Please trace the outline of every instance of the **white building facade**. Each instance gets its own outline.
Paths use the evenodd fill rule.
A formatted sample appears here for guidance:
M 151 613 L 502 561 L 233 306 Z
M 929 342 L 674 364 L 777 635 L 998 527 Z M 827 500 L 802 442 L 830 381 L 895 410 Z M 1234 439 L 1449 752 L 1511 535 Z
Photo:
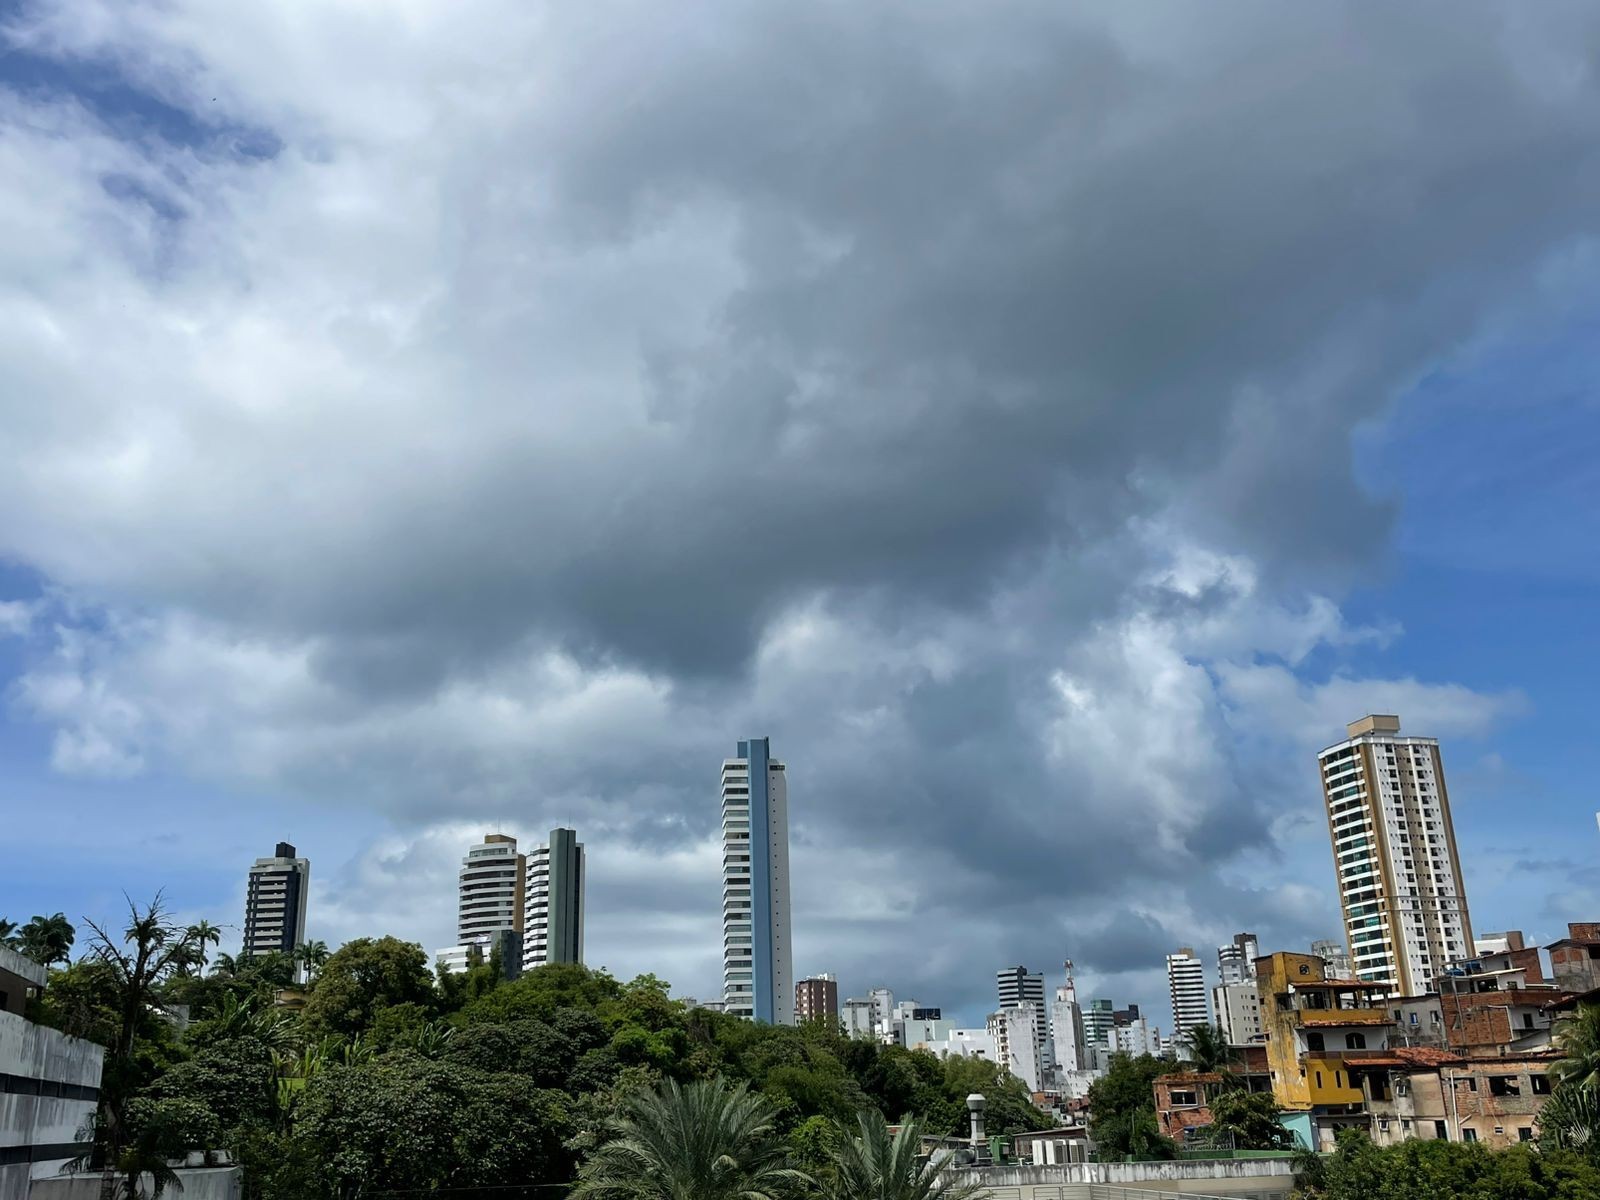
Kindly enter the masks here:
M 497 833 L 485 835 L 483 841 L 468 848 L 458 872 L 457 944 L 435 951 L 435 961 L 453 972 L 464 970 L 475 960 L 489 962 L 495 949 L 500 950 L 504 967 L 514 977 L 522 965 L 526 874 L 526 859 L 518 850 L 516 837 Z
M 1242 932 L 1234 935 L 1229 944 L 1219 947 L 1217 953 L 1219 984 L 1226 985 L 1252 980 L 1256 978 L 1255 961 L 1260 956 L 1258 938 L 1254 933 Z
M 1265 1041 L 1260 1011 L 1260 1000 L 1256 982 L 1250 981 L 1221 984 L 1212 990 L 1217 1024 L 1230 1045 L 1245 1045 Z
M 739 741 L 736 757 L 724 761 L 721 772 L 721 800 L 723 824 L 723 935 L 724 999 L 727 1013 L 772 1024 L 794 1024 L 786 777 L 783 763 L 772 760 L 768 738 Z
M 1036 1047 L 1035 1055 L 1041 1071 L 1051 1066 L 1053 1053 L 1050 1030 L 1050 1011 L 1046 1004 L 1043 974 L 1029 973 L 1025 966 L 1019 965 L 997 972 L 997 998 L 1002 1009 L 1024 1006 L 1031 1007 L 1035 1012 Z
M 1401 736 L 1398 716 L 1370 715 L 1347 726 L 1348 738 L 1319 752 L 1318 766 L 1330 828 L 1343 919 L 1355 978 L 1387 985 L 1394 995 L 1419 995 L 1435 990 L 1449 963 L 1469 956 L 1474 942 L 1438 742 L 1434 738 Z
M 1183 1043 L 1189 1030 L 1210 1020 L 1202 962 L 1192 949 L 1185 947 L 1165 957 L 1173 1022 L 1171 1037 L 1175 1043 Z
M 989 1016 L 987 1030 L 995 1045 L 995 1061 L 1013 1076 L 1022 1081 L 1030 1092 L 1042 1091 L 1043 1071 L 1039 1053 L 1039 1008 L 1031 1003 L 1021 1003 L 1013 1007 L 1003 1008 Z

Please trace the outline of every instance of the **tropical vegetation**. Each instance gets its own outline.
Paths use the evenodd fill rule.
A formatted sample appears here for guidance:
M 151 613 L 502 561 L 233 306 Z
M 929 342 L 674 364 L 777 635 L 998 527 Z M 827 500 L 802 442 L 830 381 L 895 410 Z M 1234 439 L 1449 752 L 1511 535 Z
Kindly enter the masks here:
M 367 1194 L 519 1189 L 575 1184 L 588 1194 L 714 1196 L 724 1184 L 753 1200 L 804 1195 L 891 1200 L 962 1200 L 941 1173 L 907 1169 L 908 1150 L 924 1134 L 963 1135 L 968 1093 L 987 1095 L 989 1131 L 1000 1135 L 1050 1126 L 1021 1085 L 983 1059 L 950 1059 L 847 1037 L 824 1022 L 789 1028 L 754 1024 L 672 1000 L 666 983 L 648 974 L 627 982 L 581 966 L 552 964 L 507 983 L 493 962 L 436 978 L 421 947 L 390 937 L 356 939 L 333 951 L 315 942 L 287 954 L 248 957 L 216 952 L 212 925 L 178 923 L 159 897 L 114 924 L 87 922 L 92 937 L 78 961 L 55 966 L 31 1017 L 109 1048 L 93 1150 L 78 1167 L 105 1180 L 103 1195 L 116 1195 L 141 1175 L 148 1188 L 164 1182 L 146 1167 L 195 1150 L 226 1151 L 244 1168 L 246 1200 L 325 1200 Z M 663 1159 L 651 1186 L 676 1179 L 677 1192 L 626 1192 L 620 1164 L 653 1154 Z

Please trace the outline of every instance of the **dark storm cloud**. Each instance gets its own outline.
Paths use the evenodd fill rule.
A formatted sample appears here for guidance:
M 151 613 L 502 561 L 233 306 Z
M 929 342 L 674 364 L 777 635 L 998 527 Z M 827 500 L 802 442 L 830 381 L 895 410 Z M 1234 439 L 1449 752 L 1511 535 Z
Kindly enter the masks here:
M 999 958 L 1071 951 L 1107 974 L 1160 962 L 1184 916 L 1206 893 L 1151 889 L 1273 846 L 1261 773 L 1237 754 L 1199 651 L 1161 629 L 1259 618 L 1224 570 L 1196 590 L 1150 580 L 1163 549 L 1195 543 L 1259 564 L 1261 605 L 1306 586 L 1345 587 L 1385 543 L 1391 509 L 1352 480 L 1349 433 L 1427 365 L 1467 343 L 1551 261 L 1600 226 L 1594 13 L 1551 6 L 1536 25 L 1488 6 L 1167 7 L 821 3 L 708 7 L 589 4 L 459 28 L 423 49 L 379 20 L 355 62 L 320 66 L 263 33 L 266 76 L 228 58 L 237 40 L 161 24 L 79 52 L 174 67 L 165 100 L 221 95 L 240 126 L 271 126 L 283 150 L 237 177 L 216 163 L 177 172 L 162 148 L 96 145 L 83 176 L 123 166 L 191 212 L 171 280 L 107 280 L 155 312 L 148 326 L 77 327 L 79 292 L 53 297 L 69 366 L 13 351 L 22 404 L 13 471 L 0 473 L 0 549 L 92 599 L 193 621 L 147 635 L 155 650 L 107 684 L 33 689 L 34 704 L 135 743 L 162 727 L 206 730 L 214 708 L 249 733 L 226 768 L 321 796 L 359 796 L 416 826 L 447 812 L 598 821 L 635 845 L 681 849 L 711 830 L 714 762 L 740 737 L 770 732 L 791 766 L 801 844 L 857 846 L 879 858 L 827 883 L 867 915 L 820 954 L 959 991 L 973 964 L 950 940 L 984 936 Z M 589 694 L 546 661 L 559 650 L 589 682 L 646 677 L 632 692 Z M 618 904 L 689 903 L 648 881 L 615 890 Z M 825 632 L 766 662 L 772 640 L 809 622 Z M 102 197 L 90 216 L 139 228 L 140 216 Z M 848 909 L 817 918 L 819 940 L 852 927 Z

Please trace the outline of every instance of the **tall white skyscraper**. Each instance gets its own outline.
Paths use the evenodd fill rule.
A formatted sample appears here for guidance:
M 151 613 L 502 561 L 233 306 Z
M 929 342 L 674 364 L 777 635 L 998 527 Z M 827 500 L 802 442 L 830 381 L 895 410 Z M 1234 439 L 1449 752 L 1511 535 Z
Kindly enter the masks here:
M 738 742 L 737 756 L 724 761 L 720 775 L 724 846 L 723 870 L 724 998 L 727 1012 L 772 1024 L 794 1024 L 786 781 L 784 765 L 771 759 L 768 738 Z
M 1242 932 L 1234 935 L 1229 944 L 1219 947 L 1217 953 L 1220 986 L 1255 980 L 1255 959 L 1259 957 L 1259 946 L 1257 937 L 1254 933 Z
M 309 887 L 309 860 L 298 856 L 292 843 L 276 843 L 274 856 L 257 859 L 249 871 L 242 955 L 257 956 L 277 952 L 289 955 L 305 940 L 307 903 Z
M 483 841 L 469 848 L 458 874 L 458 905 L 457 944 L 436 952 L 435 959 L 452 971 L 464 970 L 476 955 L 488 962 L 497 947 L 503 955 L 507 974 L 514 977 L 522 965 L 522 936 L 524 923 L 526 859 L 518 850 L 516 837 L 497 833 L 485 835 Z
M 1172 1038 L 1175 1043 L 1183 1042 L 1189 1029 L 1208 1022 L 1209 1014 L 1202 962 L 1192 949 L 1185 947 L 1165 957 L 1173 1019 Z
M 1473 938 L 1438 742 L 1434 738 L 1401 736 L 1398 716 L 1370 715 L 1347 726 L 1348 738 L 1318 753 L 1319 773 L 1327 809 L 1341 904 L 1354 974 L 1361 981 L 1384 983 L 1397 995 L 1418 995 L 1434 990 L 1449 963 L 1471 955 Z
M 1039 1047 L 1042 1043 L 1039 1032 L 1042 1007 L 1028 1001 L 1004 1007 L 988 1017 L 987 1030 L 997 1047 L 997 1061 L 1002 1068 L 1024 1083 L 1030 1093 L 1041 1091 L 1044 1069 L 1039 1057 Z
M 528 970 L 549 963 L 583 963 L 586 863 L 584 847 L 573 829 L 553 828 L 546 843 L 537 847 L 527 855 L 523 940 L 523 969 Z

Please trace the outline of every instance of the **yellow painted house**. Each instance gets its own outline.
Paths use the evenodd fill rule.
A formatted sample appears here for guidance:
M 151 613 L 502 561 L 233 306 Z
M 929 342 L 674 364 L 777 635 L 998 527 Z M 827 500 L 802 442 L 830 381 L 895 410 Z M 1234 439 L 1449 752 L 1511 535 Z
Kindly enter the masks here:
M 1363 1105 L 1363 1092 L 1353 1083 L 1343 1061 L 1345 1055 L 1387 1049 L 1393 1024 L 1387 1009 L 1377 1006 L 1387 990 L 1386 985 L 1326 978 L 1324 959 L 1314 955 L 1280 952 L 1256 960 L 1261 1017 L 1274 1096 L 1281 1110 L 1303 1110 Z

